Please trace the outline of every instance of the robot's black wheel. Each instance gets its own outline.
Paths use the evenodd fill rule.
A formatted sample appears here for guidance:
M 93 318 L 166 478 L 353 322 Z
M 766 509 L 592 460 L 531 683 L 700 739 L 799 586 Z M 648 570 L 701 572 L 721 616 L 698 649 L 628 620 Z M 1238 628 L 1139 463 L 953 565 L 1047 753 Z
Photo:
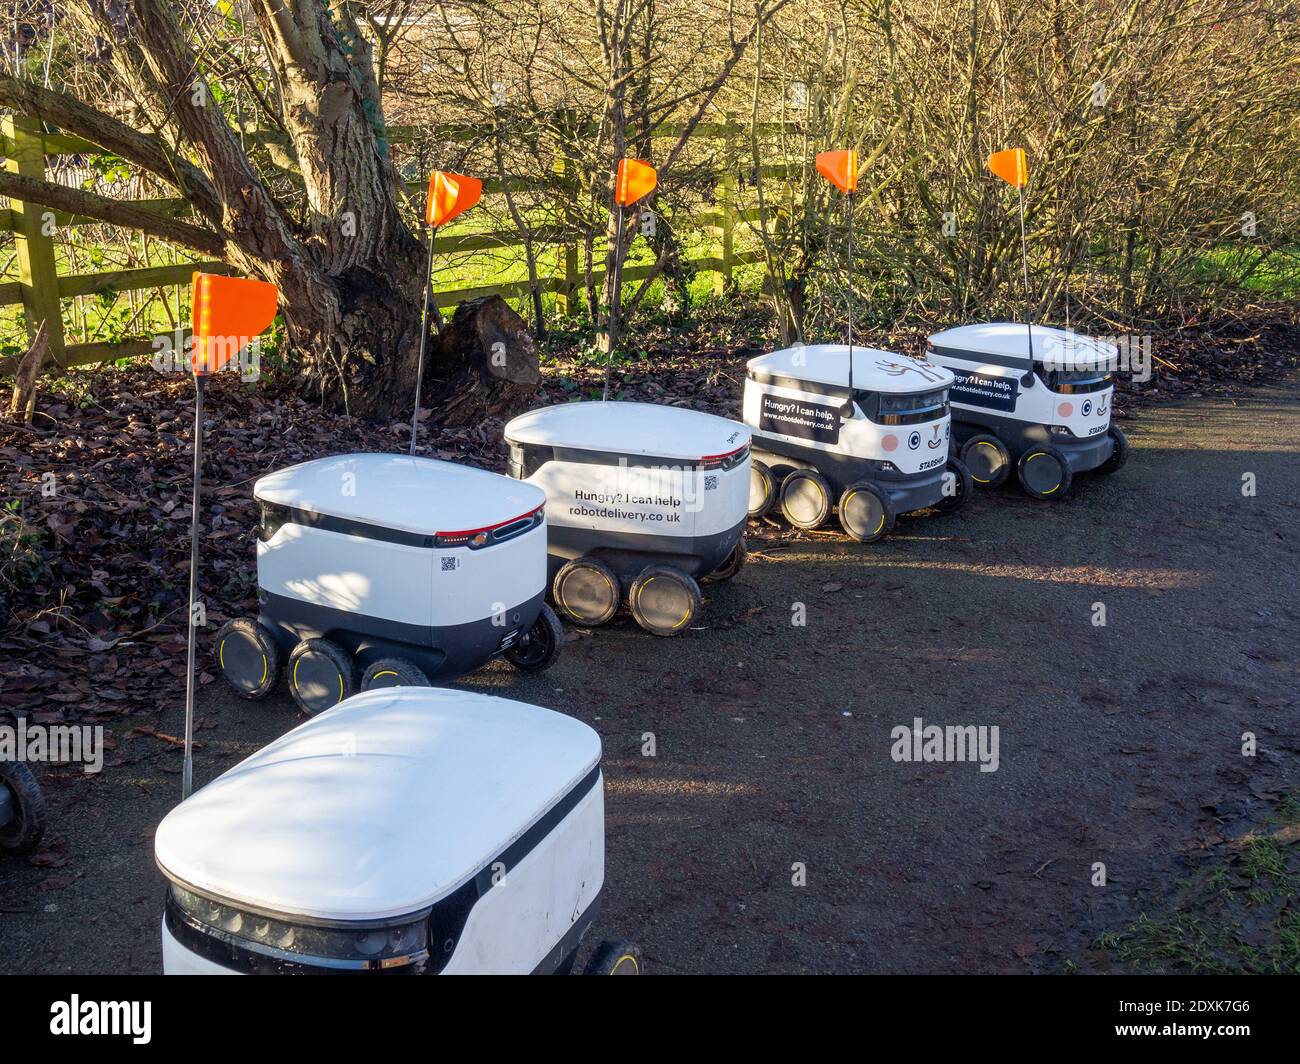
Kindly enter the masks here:
M 970 470 L 960 459 L 950 456 L 946 465 L 944 477 L 944 495 L 937 505 L 938 509 L 945 513 L 956 512 L 970 501 L 974 491 L 974 481 Z
M 635 620 L 646 630 L 659 636 L 675 636 L 686 630 L 701 605 L 701 594 L 696 581 L 681 569 L 668 565 L 651 565 L 642 571 L 633 583 L 629 595 L 629 604 Z
M 780 497 L 782 510 L 790 524 L 800 529 L 811 530 L 823 525 L 830 515 L 832 504 L 830 488 L 824 477 L 814 469 L 796 469 L 787 476 L 782 485 Z
M 45 800 L 38 784 L 27 766 L 19 762 L 0 762 L 0 790 L 4 791 L 5 805 L 8 809 L 8 821 L 0 825 L 0 851 L 20 856 L 28 854 L 35 850 L 44 834 L 46 818 Z
M 716 582 L 727 580 L 735 576 L 745 564 L 747 557 L 747 549 L 744 537 L 742 536 L 722 564 L 704 577 L 705 581 Z
M 1012 461 L 1008 450 L 999 438 L 991 434 L 978 434 L 967 439 L 961 448 L 960 459 L 969 470 L 974 484 L 980 488 L 995 488 L 1004 483 L 1012 470 Z
M 840 523 L 848 535 L 859 542 L 872 543 L 888 535 L 894 526 L 896 515 L 888 494 L 872 482 L 862 481 L 853 484 L 846 488 L 840 499 L 839 506 Z
M 642 975 L 642 954 L 639 948 L 632 943 L 603 941 L 597 948 L 584 969 L 584 975 Z
M 1018 474 L 1021 485 L 1028 494 L 1037 499 L 1054 501 L 1064 496 L 1069 490 L 1072 480 L 1072 471 L 1064 455 L 1054 446 L 1048 444 L 1033 446 L 1020 457 Z
M 608 565 L 596 558 L 584 557 L 569 561 L 558 571 L 552 585 L 552 596 L 561 614 L 572 623 L 584 627 L 594 627 L 608 622 L 617 613 L 622 597 L 621 586 L 618 578 Z
M 322 638 L 311 638 L 298 643 L 291 652 L 288 663 L 289 690 L 295 702 L 306 715 L 313 716 L 333 706 L 354 694 L 356 689 L 353 663 L 345 651 L 332 641 Z
M 753 460 L 751 464 L 748 509 L 748 517 L 752 519 L 760 518 L 769 512 L 776 499 L 777 491 L 776 481 L 769 467 L 761 461 Z
M 559 618 L 549 605 L 543 603 L 537 619 L 528 631 L 512 646 L 504 652 L 504 657 L 516 668 L 525 672 L 538 672 L 549 668 L 554 662 L 559 653 L 563 638 L 563 631 Z
M 373 662 L 364 672 L 360 686 L 361 691 L 393 687 L 426 687 L 431 686 L 429 679 L 423 670 L 408 660 L 397 657 L 386 657 Z
M 1126 434 L 1118 426 L 1112 425 L 1108 429 L 1108 434 L 1114 446 L 1111 456 L 1101 465 L 1097 469 L 1097 473 L 1105 475 L 1112 474 L 1120 470 L 1126 463 L 1129 457 L 1130 447 Z
M 253 620 L 241 618 L 230 621 L 219 630 L 215 641 L 214 655 L 219 673 L 236 694 L 245 699 L 258 700 L 267 697 L 279 682 L 282 664 L 282 655 L 279 647 L 266 627 Z

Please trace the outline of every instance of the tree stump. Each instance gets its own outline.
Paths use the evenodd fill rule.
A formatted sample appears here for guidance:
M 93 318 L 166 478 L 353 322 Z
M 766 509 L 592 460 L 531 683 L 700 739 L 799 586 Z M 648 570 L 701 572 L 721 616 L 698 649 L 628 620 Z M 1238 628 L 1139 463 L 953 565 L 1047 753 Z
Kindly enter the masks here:
M 541 379 L 536 343 L 523 319 L 498 295 L 462 302 L 445 328 L 430 340 L 426 395 L 437 397 L 430 403 L 437 421 L 447 427 L 466 427 L 481 422 L 485 417 L 508 418 L 528 407 L 535 398 Z

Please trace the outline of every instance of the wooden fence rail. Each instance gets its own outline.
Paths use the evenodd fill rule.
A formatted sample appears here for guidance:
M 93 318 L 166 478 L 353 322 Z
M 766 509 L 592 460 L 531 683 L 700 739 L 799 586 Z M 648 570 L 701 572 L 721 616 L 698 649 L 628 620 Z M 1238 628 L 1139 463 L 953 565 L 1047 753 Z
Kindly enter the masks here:
M 229 272 L 229 267 L 218 260 L 60 276 L 55 250 L 55 230 L 65 227 L 102 222 L 12 198 L 0 210 L 0 230 L 13 232 L 19 279 L 0 282 L 0 306 L 22 305 L 30 340 L 42 321 L 47 321 L 50 358 L 60 368 L 88 365 L 152 352 L 153 337 L 136 337 L 119 341 L 67 344 L 63 326 L 60 300 L 99 293 L 115 293 L 188 283 L 193 271 Z M 45 130 L 40 121 L 22 114 L 0 117 L 0 148 L 7 170 L 44 181 L 48 156 L 106 152 L 103 148 L 80 137 Z M 737 207 L 735 174 L 723 173 L 717 185 L 717 209 L 697 216 L 696 224 L 716 234 L 722 255 L 687 259 L 697 272 L 714 272 L 718 291 L 732 281 L 733 268 L 761 261 L 761 254 L 735 251 L 734 229 L 739 222 L 755 218 L 757 212 Z M 533 243 L 557 248 L 556 274 L 539 276 L 540 291 L 554 295 L 562 312 L 569 312 L 586 278 L 578 270 L 579 249 L 571 233 L 544 229 L 535 236 Z M 491 232 L 438 236 L 435 250 L 444 254 L 464 254 L 524 246 L 522 237 L 514 229 Z M 527 280 L 440 291 L 434 297 L 443 307 L 491 294 L 520 299 L 532 290 Z M 165 217 L 182 217 L 190 210 L 185 200 L 176 198 L 133 201 L 137 206 Z M 733 119 L 723 123 L 702 123 L 691 135 L 730 139 L 740 132 Z M 624 280 L 639 280 L 651 274 L 650 265 L 629 265 L 623 269 Z M 512 192 L 548 186 L 534 180 L 508 178 Z M 394 144 L 411 140 L 418 131 L 396 126 L 389 134 Z M 503 192 L 501 178 L 486 178 L 483 191 L 488 194 Z M 466 139 L 473 132 L 452 130 L 438 139 Z M 283 139 L 260 131 L 250 136 L 270 141 Z M 656 132 L 666 136 L 680 131 L 667 125 Z M 412 192 L 423 192 L 422 181 L 407 185 Z M 603 280 L 604 270 L 592 274 L 597 285 Z M 12 358 L 0 360 L 0 372 L 4 372 Z

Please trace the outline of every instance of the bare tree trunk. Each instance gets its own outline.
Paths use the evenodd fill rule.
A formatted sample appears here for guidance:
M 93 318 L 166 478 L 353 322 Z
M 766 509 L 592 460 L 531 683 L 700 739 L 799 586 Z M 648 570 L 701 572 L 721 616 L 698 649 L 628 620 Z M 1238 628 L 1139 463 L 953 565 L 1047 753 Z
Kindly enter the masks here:
M 589 317 L 594 324 L 599 321 L 599 299 L 594 278 L 594 235 L 590 230 L 584 234 L 583 247 L 584 277 L 584 287 Z
M 172 185 L 194 207 L 194 221 L 179 221 L 83 190 L 7 175 L 0 193 L 140 230 L 224 260 L 239 271 L 277 284 L 288 337 L 301 365 L 300 389 L 353 413 L 382 418 L 409 406 L 413 398 L 420 337 L 425 250 L 398 211 L 400 180 L 392 161 L 371 48 L 356 22 L 357 4 L 311 4 L 250 0 L 277 90 L 276 122 L 283 125 L 302 186 L 301 202 L 281 204 L 259 172 L 207 79 L 206 52 L 189 43 L 208 15 L 201 6 L 178 19 L 176 6 L 157 0 L 108 5 L 86 0 L 77 17 L 112 45 L 112 61 L 125 95 L 157 132 L 142 132 L 67 94 L 19 79 L 0 77 L 0 103 L 87 138 Z
M 531 300 L 533 308 L 536 336 L 540 339 L 546 336 L 546 326 L 538 272 L 533 229 L 531 224 L 518 209 L 512 190 L 510 178 L 507 174 L 502 143 L 502 133 L 499 127 L 494 126 L 494 151 L 497 168 L 509 214 L 523 244 Z

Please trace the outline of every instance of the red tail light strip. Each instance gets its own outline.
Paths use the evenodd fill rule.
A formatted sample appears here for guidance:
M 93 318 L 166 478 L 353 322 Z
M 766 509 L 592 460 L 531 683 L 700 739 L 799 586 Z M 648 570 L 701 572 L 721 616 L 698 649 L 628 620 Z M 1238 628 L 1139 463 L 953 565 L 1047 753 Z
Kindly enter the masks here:
M 699 461 L 702 467 L 706 469 L 733 465 L 741 459 L 751 446 L 748 442 L 733 450 L 720 454 L 702 456 Z
M 539 521 L 544 509 L 544 505 L 533 510 L 488 526 L 460 531 L 439 531 L 434 538 L 439 546 L 450 546 L 468 543 L 480 536 L 484 537 L 477 545 L 481 546 L 486 544 L 492 532 L 507 526 L 526 520 L 531 520 L 534 525 Z

